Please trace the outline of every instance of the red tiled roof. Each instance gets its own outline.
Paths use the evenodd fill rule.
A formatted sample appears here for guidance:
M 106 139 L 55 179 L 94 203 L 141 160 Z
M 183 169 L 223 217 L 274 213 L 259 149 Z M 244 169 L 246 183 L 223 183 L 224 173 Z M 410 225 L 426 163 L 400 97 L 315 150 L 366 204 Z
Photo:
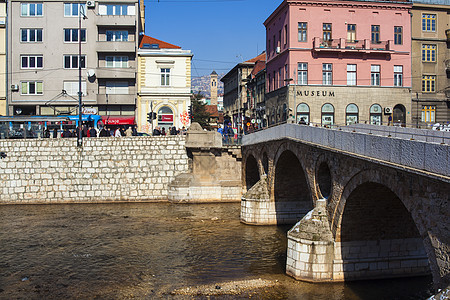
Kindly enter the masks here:
M 219 117 L 219 115 L 217 105 L 205 105 L 205 109 L 210 115 L 210 117 Z
M 262 70 L 266 67 L 266 65 L 265 61 L 260 61 L 262 60 L 258 61 L 257 61 L 251 73 L 252 76 L 255 76 Z
M 144 35 L 140 43 L 139 48 L 142 49 L 144 43 L 152 45 L 153 44 L 158 44 L 160 49 L 181 49 L 181 47 L 165 42 L 149 36 Z
M 264 52 L 262 53 L 256 57 L 246 61 L 248 63 L 253 63 L 259 61 L 264 61 L 265 63 L 266 59 L 266 53 Z

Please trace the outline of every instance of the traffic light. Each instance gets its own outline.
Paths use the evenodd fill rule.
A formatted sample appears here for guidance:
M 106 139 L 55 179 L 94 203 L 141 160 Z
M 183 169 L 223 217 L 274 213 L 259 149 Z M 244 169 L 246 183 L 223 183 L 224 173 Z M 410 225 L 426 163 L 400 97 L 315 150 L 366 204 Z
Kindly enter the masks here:
M 152 120 L 156 119 L 157 117 L 155 112 L 150 113 L 152 114 L 151 117 L 152 115 Z
M 152 119 L 152 114 L 150 111 L 147 115 L 147 119 L 148 123 L 151 123 Z

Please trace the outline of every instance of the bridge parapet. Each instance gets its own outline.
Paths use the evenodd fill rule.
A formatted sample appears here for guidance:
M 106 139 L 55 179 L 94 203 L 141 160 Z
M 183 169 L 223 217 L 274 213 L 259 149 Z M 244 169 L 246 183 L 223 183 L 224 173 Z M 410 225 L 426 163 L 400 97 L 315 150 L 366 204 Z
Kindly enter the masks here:
M 283 139 L 291 139 L 314 144 L 320 147 L 332 148 L 352 154 L 380 160 L 445 176 L 450 176 L 450 148 L 449 144 L 438 143 L 439 140 L 449 143 L 450 139 L 447 134 L 442 132 L 442 136 L 435 136 L 432 141 L 410 140 L 411 133 L 401 129 L 392 132 L 398 137 L 371 134 L 370 127 L 362 127 L 361 132 L 354 132 L 356 127 L 349 127 L 344 130 L 326 128 L 292 124 L 284 124 L 254 133 L 243 137 L 242 145 L 245 146 Z M 372 130 L 378 128 L 373 125 Z

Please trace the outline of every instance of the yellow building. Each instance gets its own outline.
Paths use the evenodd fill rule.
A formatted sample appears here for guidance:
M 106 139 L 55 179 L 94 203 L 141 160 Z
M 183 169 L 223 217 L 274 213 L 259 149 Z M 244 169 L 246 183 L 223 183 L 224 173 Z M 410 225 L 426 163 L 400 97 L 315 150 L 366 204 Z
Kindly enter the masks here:
M 190 50 L 183 50 L 179 47 L 144 35 L 141 41 L 138 52 L 138 75 L 137 122 L 138 131 L 143 132 L 151 133 L 156 126 L 167 129 L 174 126 L 177 128 L 187 127 L 191 124 L 188 115 L 188 110 L 190 105 L 191 85 L 191 65 L 192 55 Z M 156 118 L 152 122 L 148 122 L 148 114 L 152 112 L 156 114 Z
M 6 100 L 6 75 L 7 71 L 6 66 L 6 1 L 0 1 L 0 115 L 5 116 L 7 111 L 6 108 L 7 107 Z

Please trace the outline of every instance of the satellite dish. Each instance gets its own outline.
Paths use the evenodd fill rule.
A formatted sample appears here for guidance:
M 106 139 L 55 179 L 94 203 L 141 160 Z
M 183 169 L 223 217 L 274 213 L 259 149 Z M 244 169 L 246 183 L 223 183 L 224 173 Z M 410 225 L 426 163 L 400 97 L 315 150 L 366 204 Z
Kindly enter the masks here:
M 91 78 L 91 77 L 95 76 L 95 70 L 91 69 L 87 70 L 87 76 Z

